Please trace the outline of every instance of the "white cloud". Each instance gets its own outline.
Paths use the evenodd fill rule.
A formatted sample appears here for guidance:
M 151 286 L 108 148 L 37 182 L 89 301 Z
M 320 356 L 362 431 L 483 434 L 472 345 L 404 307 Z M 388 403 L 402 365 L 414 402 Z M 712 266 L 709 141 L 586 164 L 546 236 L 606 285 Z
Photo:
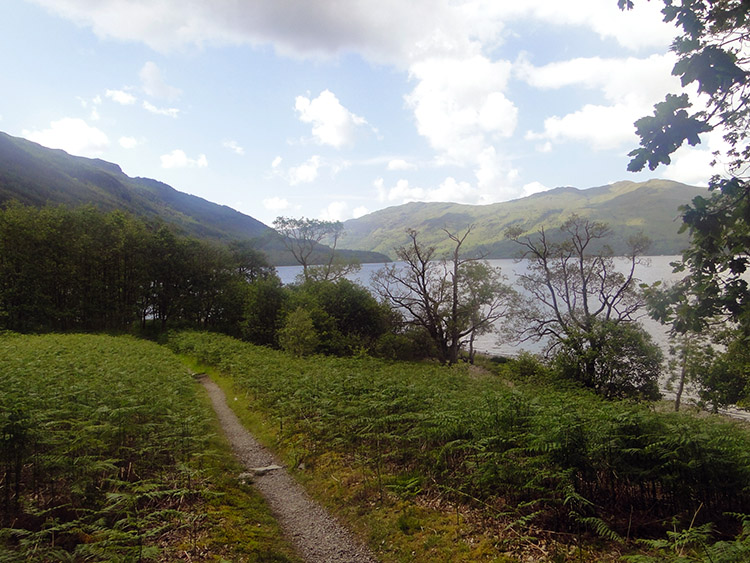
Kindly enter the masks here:
M 469 58 L 436 58 L 413 64 L 410 70 L 410 77 L 418 83 L 413 91 L 406 97 L 407 105 L 413 109 L 418 131 L 447 161 L 462 164 L 472 163 L 481 152 L 495 139 L 509 137 L 514 132 L 517 122 L 517 108 L 504 96 L 512 65 L 504 61 L 493 62 L 480 54 Z
M 153 62 L 149 61 L 144 64 L 139 74 L 141 80 L 143 91 L 148 95 L 157 98 L 164 99 L 170 101 L 176 100 L 181 95 L 182 91 L 178 88 L 171 86 L 166 83 L 158 66 Z
M 630 58 L 621 59 L 581 58 L 535 67 L 526 59 L 520 58 L 515 67 L 515 74 L 534 87 L 542 89 L 557 89 L 567 87 L 580 87 L 600 91 L 607 103 L 587 103 L 577 110 L 562 116 L 549 116 L 544 120 L 542 132 L 527 132 L 526 140 L 559 141 L 572 140 L 586 143 L 598 150 L 617 148 L 621 146 L 637 144 L 634 121 L 650 112 L 653 104 L 663 99 L 665 93 L 679 88 L 679 80 L 670 74 L 674 61 L 673 55 L 655 55 L 644 59 Z M 546 143 L 539 146 L 544 151 L 550 150 L 551 146 Z
M 134 95 L 128 92 L 121 90 L 113 90 L 107 89 L 104 96 L 121 105 L 132 105 L 136 103 L 137 99 Z
M 387 167 L 388 171 L 396 171 L 409 170 L 416 169 L 417 166 L 402 159 L 393 159 L 388 162 Z
M 554 116 L 544 120 L 544 132 L 538 134 L 530 132 L 525 136 L 529 140 L 574 140 L 588 143 L 596 150 L 612 149 L 628 144 L 633 145 L 638 143 L 633 122 L 644 113 L 622 104 L 606 106 L 588 104 L 579 110 L 561 117 Z
M 553 147 L 551 142 L 547 141 L 535 147 L 537 151 L 538 152 L 543 153 L 547 153 L 552 152 Z
M 174 118 L 178 117 L 180 110 L 176 108 L 159 108 L 147 101 L 143 101 L 143 108 L 151 113 L 158 115 L 162 115 Z
M 363 206 L 359 206 L 355 208 L 354 209 L 352 213 L 352 218 L 359 218 L 370 213 L 370 212 L 367 207 Z
M 343 201 L 333 201 L 318 214 L 320 219 L 328 221 L 343 221 L 352 217 L 352 214 L 347 203 Z
M 109 140 L 106 134 L 98 128 L 90 126 L 83 120 L 78 118 L 65 118 L 51 122 L 49 128 L 35 131 L 23 130 L 22 134 L 26 138 L 47 147 L 65 150 L 70 154 L 89 157 L 101 155 L 109 146 Z
M 243 147 L 238 144 L 235 140 L 227 140 L 222 143 L 223 146 L 238 155 L 244 155 L 245 151 Z
M 278 156 L 274 158 L 271 165 L 273 169 L 278 169 L 281 164 L 283 159 L 282 158 L 281 156 Z
M 302 183 L 309 183 L 317 179 L 319 170 L 321 166 L 321 159 L 319 155 L 314 155 L 305 162 L 295 167 L 290 168 L 288 174 L 288 180 L 291 185 L 296 185 Z
M 165 51 L 189 45 L 226 44 L 273 45 L 280 54 L 302 57 L 334 56 L 346 52 L 357 52 L 374 62 L 401 65 L 430 52 L 456 53 L 475 40 L 489 47 L 499 44 L 510 25 L 532 19 L 554 27 L 571 26 L 588 29 L 604 38 L 611 38 L 628 47 L 667 47 L 673 34 L 671 28 L 660 21 L 659 2 L 637 2 L 633 12 L 620 12 L 614 0 L 567 0 L 525 0 L 521 2 L 499 2 L 495 0 L 462 0 L 456 1 L 410 0 L 353 1 L 343 11 L 338 0 L 287 3 L 276 0 L 255 0 L 251 2 L 206 2 L 202 0 L 156 0 L 136 2 L 115 0 L 33 0 L 54 12 L 91 28 L 98 36 L 143 42 L 155 49 Z
M 118 141 L 121 147 L 126 149 L 130 149 L 134 148 L 140 144 L 138 140 L 135 137 L 121 136 Z
M 204 168 L 208 166 L 207 158 L 205 154 L 200 154 L 197 158 L 193 159 L 189 158 L 183 150 L 179 149 L 175 149 L 169 153 L 161 156 L 160 158 L 162 168 Z
M 428 201 L 471 203 L 475 202 L 476 195 L 476 191 L 468 182 L 455 180 L 453 177 L 448 177 L 440 184 L 438 188 L 429 191 L 428 196 Z
M 714 174 L 727 175 L 731 172 L 719 161 L 715 166 L 711 166 L 711 162 L 716 158 L 713 153 L 718 150 L 723 155 L 730 148 L 723 138 L 721 132 L 714 131 L 709 133 L 701 135 L 702 143 L 693 147 L 685 144 L 671 156 L 672 160 L 669 166 L 661 166 L 656 172 L 662 177 L 692 185 L 707 186 L 710 179 Z
M 289 207 L 289 203 L 287 199 L 278 197 L 273 197 L 264 199 L 262 203 L 265 209 L 272 211 L 279 211 L 287 209 Z
M 544 192 L 552 189 L 539 182 L 536 181 L 525 184 L 522 189 L 522 197 L 526 197 L 534 194 Z
M 279 2 L 275 0 L 255 0 L 251 2 L 206 2 L 202 0 L 157 0 L 125 3 L 119 0 L 34 0 L 49 10 L 82 24 L 90 26 L 98 36 L 140 41 L 160 51 L 168 51 L 188 45 L 203 45 L 207 43 L 222 45 L 250 44 L 255 45 L 272 44 L 279 53 L 299 57 L 333 56 L 346 51 L 364 52 L 369 59 L 384 62 L 399 61 L 420 40 L 434 28 L 450 29 L 460 25 L 459 18 L 466 19 L 460 12 L 441 2 L 437 4 L 432 0 L 384 0 L 380 2 L 357 1 L 343 9 L 337 0 L 319 0 L 315 2 Z
M 663 24 L 658 2 L 637 1 L 635 11 L 620 12 L 614 0 L 524 0 L 516 3 L 493 0 L 381 0 L 353 0 L 342 10 L 339 0 L 288 3 L 275 0 L 204 2 L 200 0 L 157 0 L 133 2 L 118 0 L 34 0 L 48 9 L 91 28 L 98 36 L 140 41 L 165 52 L 191 45 L 237 45 L 270 46 L 281 55 L 317 59 L 355 53 L 370 62 L 394 66 L 408 72 L 414 87 L 406 99 L 418 131 L 435 151 L 438 163 L 473 167 L 480 183 L 499 175 L 491 170 L 508 168 L 501 158 L 501 143 L 515 132 L 519 114 L 507 88 L 512 63 L 498 59 L 504 40 L 531 26 L 569 33 L 593 33 L 604 39 L 613 40 L 635 52 L 645 48 L 666 50 L 674 33 L 673 26 Z M 573 65 L 546 69 L 551 84 L 554 69 L 566 84 L 598 89 L 605 93 L 605 100 L 588 100 L 588 105 L 566 115 L 547 115 L 549 127 L 533 133 L 543 151 L 551 149 L 550 142 L 576 138 L 602 148 L 616 145 L 626 138 L 621 129 L 608 133 L 590 129 L 596 119 L 603 119 L 599 128 L 620 128 L 626 114 L 631 121 L 645 113 L 635 107 L 652 108 L 653 98 L 645 105 L 611 95 L 618 91 L 658 89 L 660 83 L 643 74 L 631 82 L 626 71 L 604 65 L 571 83 L 562 71 L 584 72 L 585 60 L 577 70 Z M 316 142 L 340 148 L 352 142 L 354 132 L 367 122 L 344 107 L 327 89 L 317 98 L 298 96 L 296 107 L 301 119 L 311 124 Z M 144 87 L 163 96 L 177 96 L 180 91 L 165 84 L 155 64 L 147 63 L 142 72 Z M 488 163 L 489 149 L 495 149 L 495 163 Z M 176 117 L 178 110 L 171 109 L 160 111 Z M 543 88 L 545 77 L 540 75 L 536 87 Z M 587 127 L 575 132 L 571 127 Z
M 343 106 L 333 92 L 325 90 L 316 98 L 312 99 L 302 96 L 298 96 L 295 101 L 295 110 L 299 114 L 299 118 L 302 122 L 312 124 L 312 135 L 319 144 L 329 145 L 339 149 L 345 145 L 350 145 L 354 142 L 354 138 L 357 128 L 368 123 L 365 119 L 352 113 Z
M 477 14 L 482 12 L 490 22 L 500 19 L 506 22 L 517 19 L 531 19 L 540 20 L 549 25 L 588 28 L 604 39 L 611 38 L 623 46 L 631 49 L 656 48 L 667 48 L 675 34 L 673 26 L 662 22 L 661 2 L 636 2 L 636 8 L 631 11 L 620 11 L 615 1 L 568 0 L 564 2 L 553 0 L 525 0 L 521 2 L 496 2 L 492 0 L 486 0 L 475 3 Z

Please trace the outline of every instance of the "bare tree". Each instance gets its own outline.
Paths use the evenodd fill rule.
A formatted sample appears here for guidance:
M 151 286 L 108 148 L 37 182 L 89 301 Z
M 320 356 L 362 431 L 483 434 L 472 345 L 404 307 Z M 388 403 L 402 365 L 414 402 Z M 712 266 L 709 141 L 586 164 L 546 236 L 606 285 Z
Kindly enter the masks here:
M 373 276 L 374 290 L 393 307 L 405 313 L 406 322 L 425 330 L 436 347 L 440 360 L 449 364 L 457 363 L 461 349 L 468 341 L 472 344 L 477 334 L 494 330 L 494 322 L 508 314 L 515 300 L 515 292 L 504 283 L 504 279 L 499 269 L 490 267 L 481 257 L 465 257 L 461 255 L 461 247 L 472 230 L 470 225 L 462 235 L 444 231 L 454 245 L 451 256 L 437 260 L 434 247 L 425 247 L 418 242 L 418 232 L 412 229 L 407 230 L 409 244 L 395 249 L 397 256 L 403 263 L 387 265 Z
M 317 280 L 335 281 L 360 268 L 360 264 L 355 261 L 343 261 L 336 254 L 336 248 L 344 230 L 343 224 L 339 221 L 328 221 L 303 217 L 298 219 L 279 216 L 274 222 L 274 227 L 281 236 L 283 243 L 303 269 L 302 277 L 304 281 Z
M 611 250 L 604 242 L 612 233 L 605 223 L 593 221 L 574 215 L 560 227 L 562 237 L 552 240 L 545 230 L 525 237 L 519 228 L 509 230 L 506 235 L 524 248 L 521 258 L 527 260 L 527 270 L 519 275 L 518 282 L 528 296 L 527 302 L 521 310 L 521 321 L 525 329 L 523 338 L 548 342 L 548 352 L 563 352 L 579 366 L 582 382 L 593 387 L 603 387 L 602 381 L 623 374 L 611 374 L 611 366 L 605 365 L 605 357 L 621 344 L 617 339 L 628 339 L 631 343 L 643 338 L 643 347 L 633 344 L 628 347 L 636 356 L 642 351 L 647 355 L 654 355 L 648 336 L 635 323 L 638 313 L 646 304 L 635 275 L 635 271 L 649 245 L 649 240 L 639 234 L 628 241 L 629 250 L 617 265 Z M 654 363 L 649 356 L 648 369 L 648 386 L 652 383 Z

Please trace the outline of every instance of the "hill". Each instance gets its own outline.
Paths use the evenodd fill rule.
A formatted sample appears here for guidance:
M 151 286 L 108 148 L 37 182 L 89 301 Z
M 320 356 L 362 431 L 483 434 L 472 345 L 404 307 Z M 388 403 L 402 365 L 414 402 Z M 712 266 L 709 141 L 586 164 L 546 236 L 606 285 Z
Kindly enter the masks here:
M 261 222 L 229 207 L 210 202 L 202 198 L 181 192 L 162 182 L 152 179 L 127 176 L 118 165 L 101 160 L 73 156 L 61 150 L 49 149 L 35 143 L 0 132 L 0 205 L 14 200 L 26 205 L 38 207 L 49 204 L 70 206 L 93 205 L 105 211 L 120 209 L 146 219 L 159 219 L 175 225 L 186 234 L 198 238 L 228 241 L 253 239 L 275 265 L 295 264 L 275 231 Z M 363 262 L 381 262 L 386 260 L 385 256 L 376 253 L 342 250 L 341 255 L 346 258 L 354 257 Z
M 543 227 L 552 235 L 555 228 L 574 213 L 607 223 L 614 233 L 610 243 L 616 253 L 623 251 L 628 237 L 641 231 L 653 241 L 650 251 L 652 255 L 677 254 L 688 246 L 687 234 L 678 232 L 681 224 L 678 206 L 688 203 L 697 195 L 706 195 L 707 189 L 665 180 L 652 180 L 641 183 L 627 181 L 586 189 L 562 187 L 516 200 L 488 205 L 476 206 L 451 203 L 410 203 L 385 209 L 345 223 L 346 243 L 349 248 L 379 252 L 395 257 L 393 249 L 407 242 L 406 228 L 418 230 L 422 242 L 444 251 L 448 249 L 443 230 L 460 231 L 473 224 L 473 230 L 464 247 L 467 252 L 483 252 L 490 258 L 512 258 L 518 254 L 518 245 L 506 239 L 503 234 L 509 226 L 519 226 L 531 234 Z

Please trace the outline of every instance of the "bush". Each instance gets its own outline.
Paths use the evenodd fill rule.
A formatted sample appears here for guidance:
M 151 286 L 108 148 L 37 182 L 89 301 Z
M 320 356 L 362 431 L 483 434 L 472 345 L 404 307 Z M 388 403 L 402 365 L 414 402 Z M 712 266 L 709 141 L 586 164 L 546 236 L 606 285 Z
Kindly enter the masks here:
M 575 334 L 563 341 L 561 348 L 554 357 L 554 364 L 564 377 L 580 382 L 604 396 L 610 398 L 636 398 L 654 400 L 660 398 L 658 384 L 662 363 L 662 353 L 646 331 L 636 323 L 608 323 L 596 324 L 590 333 Z
M 302 308 L 297 308 L 288 315 L 283 327 L 279 332 L 279 343 L 283 349 L 297 356 L 304 356 L 309 355 L 315 352 L 319 343 L 319 337 L 310 314 Z

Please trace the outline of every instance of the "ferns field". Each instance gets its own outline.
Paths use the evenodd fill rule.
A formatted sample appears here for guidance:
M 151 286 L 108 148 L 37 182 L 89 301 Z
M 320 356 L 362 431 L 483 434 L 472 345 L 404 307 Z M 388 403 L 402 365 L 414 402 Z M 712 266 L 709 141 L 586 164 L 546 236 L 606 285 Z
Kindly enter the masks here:
M 242 524 L 232 524 L 234 507 L 242 505 L 253 531 L 247 532 L 240 549 L 260 540 L 250 551 L 277 555 L 276 561 L 288 561 L 274 524 L 254 494 L 224 479 L 236 473 L 227 448 L 216 441 L 211 409 L 198 393 L 199 388 L 184 365 L 167 349 L 135 338 L 85 335 L 22 336 L 5 333 L 0 340 L 0 561 L 142 561 L 209 560 L 201 556 L 213 551 L 211 560 L 223 552 L 231 560 L 248 560 L 237 551 L 211 545 L 227 543 L 227 537 L 217 537 L 210 527 L 220 525 L 222 535 L 229 536 Z M 230 490 L 232 495 L 230 507 L 219 493 Z
M 530 359 L 495 365 L 492 374 L 458 366 L 395 363 L 372 359 L 297 358 L 218 335 L 179 332 L 170 336 L 170 347 L 228 374 L 236 394 L 254 411 L 260 411 L 294 465 L 307 470 L 334 460 L 360 477 L 349 479 L 358 488 L 359 510 L 395 499 L 403 509 L 398 521 L 405 534 L 427 529 L 411 511 L 427 505 L 472 515 L 475 526 L 485 531 L 496 554 L 542 545 L 545 538 L 577 547 L 603 540 L 615 550 L 641 561 L 742 561 L 750 552 L 750 432 L 740 424 L 717 417 L 657 412 L 653 405 L 608 401 L 566 383 L 544 384 L 545 369 Z M 476 555 L 459 560 L 501 560 Z M 425 540 L 423 557 L 433 557 Z

